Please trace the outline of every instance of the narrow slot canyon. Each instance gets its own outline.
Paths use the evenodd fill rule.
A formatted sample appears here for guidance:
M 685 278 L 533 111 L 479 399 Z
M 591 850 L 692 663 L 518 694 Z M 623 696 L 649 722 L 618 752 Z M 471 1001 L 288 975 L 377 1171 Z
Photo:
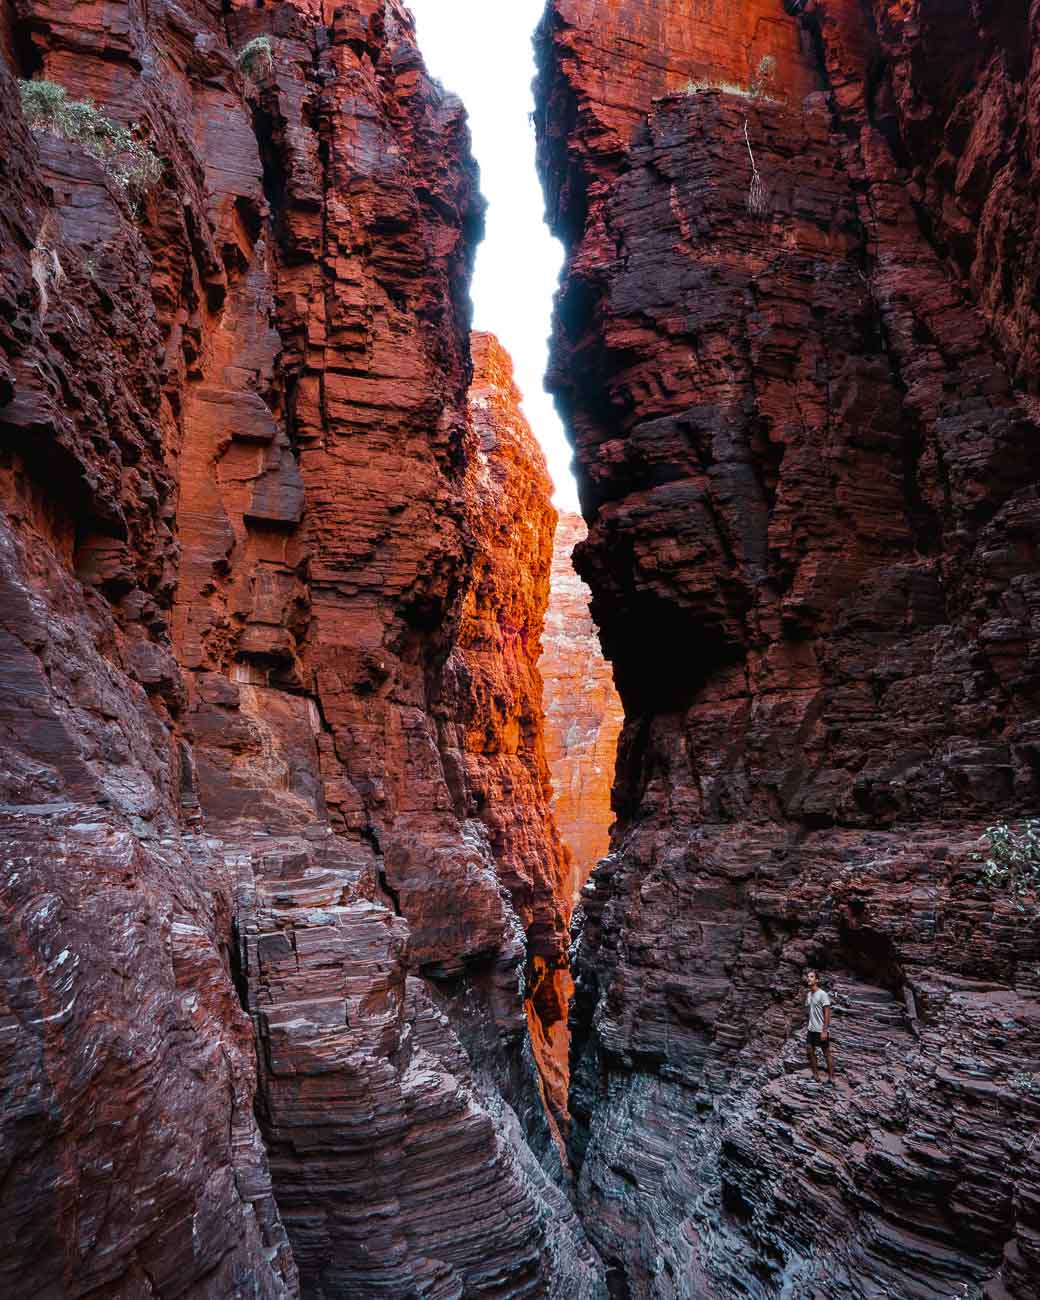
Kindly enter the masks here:
M 1040 171 L 1040 4 L 999 0 L 526 0 L 501 11 L 467 0 L 180 0 L 10 0 L 0 17 L 0 1293 L 34 1300 L 1040 1300 Z

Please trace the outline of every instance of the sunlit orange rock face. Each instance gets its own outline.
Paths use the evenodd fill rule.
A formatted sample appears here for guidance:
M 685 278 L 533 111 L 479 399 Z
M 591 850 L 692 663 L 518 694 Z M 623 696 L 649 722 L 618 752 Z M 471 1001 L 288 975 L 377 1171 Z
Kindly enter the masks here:
M 548 785 L 537 722 L 537 641 L 547 588 L 553 514 L 543 467 L 513 419 L 507 361 L 487 339 L 476 343 L 482 378 L 470 416 L 469 272 L 482 214 L 462 105 L 426 77 L 406 8 L 389 3 L 62 4 L 27 0 L 0 18 L 0 501 L 0 902 L 4 1195 L 0 1209 L 2 1294 L 219 1297 L 596 1295 L 599 1266 L 554 1175 L 560 1168 L 534 1054 L 562 1031 L 563 855 L 547 821 Z M 139 132 L 163 160 L 161 181 L 135 205 L 77 142 L 25 129 L 15 76 L 45 75 Z M 242 50 L 263 36 L 272 57 L 241 66 Z
M 471 581 L 463 606 L 458 637 L 447 667 L 445 693 L 456 697 L 462 715 L 460 755 L 469 816 L 485 827 L 498 870 L 527 937 L 526 996 L 532 1040 L 555 1117 L 566 1112 L 567 930 L 570 917 L 570 861 L 553 821 L 549 767 L 546 759 L 542 680 L 538 664 L 550 579 L 557 514 L 551 503 L 552 487 L 542 452 L 521 411 L 511 358 L 493 335 L 477 333 L 472 336 L 474 373 L 469 395 L 470 414 L 477 443 L 466 484 L 466 501 L 476 545 Z
M 627 144 L 632 130 L 640 125 L 654 98 L 696 84 L 720 82 L 747 88 L 755 78 L 763 60 L 769 60 L 770 79 L 778 92 L 797 101 L 818 85 L 811 50 L 797 22 L 772 0 L 659 0 L 560 0 L 549 9 L 561 63 L 575 68 L 597 66 L 597 78 L 591 94 L 581 105 L 600 130 L 605 129 Z M 547 129 L 556 135 L 552 122 Z
M 575 547 L 588 533 L 580 515 L 561 514 L 555 537 L 551 588 L 540 667 L 545 683 L 545 734 L 553 789 L 552 812 L 562 838 L 571 855 L 570 898 L 575 899 L 594 866 L 609 850 L 609 832 L 612 821 L 611 795 L 618 738 L 624 715 L 614 687 L 610 666 L 604 661 L 597 631 L 589 611 L 590 592 L 574 570 L 572 556 Z
M 553 0 L 541 30 L 537 122 L 550 220 L 568 247 L 549 376 L 573 438 L 588 536 L 575 555 L 624 705 L 611 851 L 586 886 L 574 968 L 570 1147 L 586 1224 L 622 1295 L 854 1297 L 874 1285 L 896 1296 L 1035 1297 L 1040 1268 L 1040 1168 L 1033 1078 L 1040 1047 L 1040 940 L 1034 915 L 980 877 L 979 836 L 1039 807 L 1040 622 L 1036 212 L 1039 50 L 1035 5 L 813 1 L 770 6 L 776 78 L 753 95 L 759 51 L 747 43 L 748 20 L 766 6 Z M 816 1088 L 804 1062 L 804 972 L 812 965 L 833 994 L 838 1089 Z M 691 55 L 683 20 L 701 33 L 707 70 Z M 766 195 L 752 211 L 753 155 Z

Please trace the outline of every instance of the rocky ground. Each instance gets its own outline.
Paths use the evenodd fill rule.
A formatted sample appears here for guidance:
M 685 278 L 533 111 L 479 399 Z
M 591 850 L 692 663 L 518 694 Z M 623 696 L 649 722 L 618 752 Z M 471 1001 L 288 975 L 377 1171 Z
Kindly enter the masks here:
M 428 77 L 400 0 L 16 0 L 0 16 L 0 1281 L 6 1295 L 152 1297 L 1032 1299 L 1040 1275 L 1040 930 L 979 872 L 979 835 L 1040 806 L 1037 354 L 1038 9 L 993 0 L 551 0 L 539 35 L 538 148 L 551 222 L 567 248 L 551 383 L 573 436 L 588 536 L 568 520 L 557 544 L 556 602 L 542 666 L 552 697 L 543 731 L 539 647 L 550 591 L 555 511 L 509 364 L 496 340 L 471 333 L 468 283 L 483 208 L 462 105 Z M 803 975 L 810 965 L 833 993 L 838 1087 L 818 1087 L 803 1066 Z M 19 80 L 52 81 L 73 101 L 93 101 L 63 126 L 23 116 Z M 609 675 L 626 720 L 608 812 Z M 558 558 L 574 548 L 610 672 L 592 647 L 583 593 Z

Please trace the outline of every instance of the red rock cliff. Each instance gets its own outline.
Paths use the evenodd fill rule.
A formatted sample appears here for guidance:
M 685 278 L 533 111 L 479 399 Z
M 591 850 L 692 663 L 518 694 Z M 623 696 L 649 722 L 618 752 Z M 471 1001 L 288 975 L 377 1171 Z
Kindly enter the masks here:
M 562 949 L 558 843 L 520 804 L 544 788 L 527 683 L 504 708 L 533 757 L 507 773 L 471 742 L 483 699 L 460 674 L 489 610 L 541 619 L 551 511 L 536 467 L 499 506 L 528 510 L 533 544 L 518 559 L 515 608 L 481 509 L 494 476 L 469 421 L 468 272 L 482 217 L 461 105 L 425 76 L 408 13 L 398 2 L 67 5 L 20 0 L 2 18 L 0 407 L 3 503 L 0 626 L 3 866 L 0 965 L 4 1050 L 2 1257 L 5 1290 L 44 1295 L 339 1296 L 595 1294 L 596 1262 L 549 1170 L 555 1163 L 526 1016 L 547 1027 L 560 1008 L 538 991 L 553 984 Z M 14 75 L 49 79 L 134 131 L 161 159 L 160 180 L 135 201 L 78 139 L 25 129 Z M 482 660 L 489 681 L 531 662 L 505 636 Z M 494 571 L 490 597 L 472 585 Z
M 973 855 L 984 827 L 1037 808 L 1037 544 L 1040 537 L 1034 355 L 1037 6 L 848 3 L 709 5 L 554 0 L 541 27 L 538 130 L 550 216 L 569 251 L 557 316 L 552 380 L 572 430 L 590 539 L 577 553 L 625 706 L 612 854 L 594 875 L 578 950 L 571 1111 L 584 1217 L 622 1295 L 851 1295 L 869 1283 L 899 1296 L 1036 1296 L 1040 1264 L 1035 1064 L 1040 1042 L 1040 958 L 1035 920 L 982 882 Z M 802 975 L 814 964 L 835 995 L 839 1088 L 818 1093 L 804 1070 Z M 755 169 L 765 193 L 750 204 Z
M 571 554 L 588 533 L 581 516 L 565 513 L 560 518 L 555 537 L 550 595 L 540 668 L 545 681 L 545 726 L 547 755 L 552 775 L 554 820 L 573 860 L 569 894 L 574 901 L 596 863 L 607 853 L 612 820 L 611 796 L 618 739 L 624 716 L 614 685 L 610 667 L 603 658 L 598 633 L 589 613 L 590 591 L 574 571 Z
M 462 718 L 444 748 L 457 755 L 469 815 L 485 828 L 499 874 L 527 936 L 526 999 L 532 1041 L 553 1110 L 560 1117 L 566 1113 L 567 1010 L 566 953 L 569 901 L 570 863 L 552 818 L 550 775 L 546 758 L 542 681 L 538 665 L 543 624 L 548 600 L 556 516 L 545 458 L 522 412 L 511 359 L 493 334 L 472 335 L 474 374 L 469 396 L 471 421 L 478 440 L 467 483 L 467 499 L 476 545 L 471 581 L 463 607 L 458 638 L 447 665 L 445 693 L 456 701 L 451 715 Z

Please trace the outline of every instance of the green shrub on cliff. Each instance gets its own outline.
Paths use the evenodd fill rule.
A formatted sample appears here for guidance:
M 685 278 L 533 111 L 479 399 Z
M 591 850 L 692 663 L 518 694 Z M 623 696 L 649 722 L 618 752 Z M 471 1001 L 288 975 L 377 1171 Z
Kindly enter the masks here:
M 158 155 L 134 137 L 133 128 L 122 127 L 107 117 L 89 100 L 70 100 L 64 87 L 47 80 L 24 80 L 19 82 L 23 113 L 30 130 L 50 134 L 75 142 L 101 165 L 107 176 L 135 201 L 162 178 L 163 164 Z
M 976 860 L 983 861 L 982 878 L 985 883 L 1010 895 L 1021 909 L 1024 905 L 1023 899 L 1032 896 L 1034 900 L 1040 898 L 1040 819 L 1032 818 L 1023 821 L 1017 829 L 1006 823 L 999 823 L 987 829 L 981 839 L 989 844 L 987 854 L 975 854 Z
M 271 74 L 274 66 L 272 43 L 268 36 L 262 35 L 250 40 L 238 53 L 236 57 L 238 65 L 247 78 L 255 82 Z

